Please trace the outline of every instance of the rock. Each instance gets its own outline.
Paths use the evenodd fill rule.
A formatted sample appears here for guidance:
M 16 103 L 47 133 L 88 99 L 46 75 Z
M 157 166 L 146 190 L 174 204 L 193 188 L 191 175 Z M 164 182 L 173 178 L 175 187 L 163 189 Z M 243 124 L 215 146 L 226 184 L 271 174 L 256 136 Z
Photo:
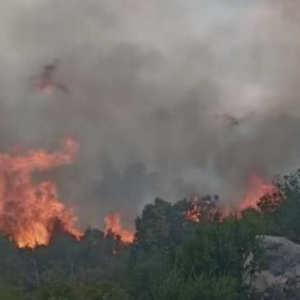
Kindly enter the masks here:
M 287 286 L 292 285 L 294 289 L 298 284 L 296 278 L 300 277 L 300 245 L 297 244 L 283 237 L 267 236 L 263 236 L 259 238 L 261 238 L 262 244 L 266 251 L 268 269 L 254 275 L 252 279 L 252 286 L 261 292 L 265 291 L 272 286 L 277 286 L 277 288 L 281 288 L 283 290 L 287 288 Z
M 283 237 L 265 236 L 261 238 L 263 246 L 266 249 L 267 257 L 269 265 L 268 269 L 271 274 L 275 276 L 281 276 L 295 268 L 300 267 L 300 245 L 297 244 Z

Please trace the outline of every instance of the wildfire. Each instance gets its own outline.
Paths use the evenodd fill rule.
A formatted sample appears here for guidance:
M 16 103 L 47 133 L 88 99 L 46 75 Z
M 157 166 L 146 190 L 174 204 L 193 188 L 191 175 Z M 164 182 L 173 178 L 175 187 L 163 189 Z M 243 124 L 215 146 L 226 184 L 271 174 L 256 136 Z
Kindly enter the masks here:
M 260 177 L 256 174 L 252 174 L 250 178 L 249 184 L 244 199 L 240 204 L 237 209 L 238 214 L 246 209 L 251 208 L 258 209 L 259 202 L 264 195 L 272 194 L 274 191 L 274 185 L 266 182 Z M 203 209 L 205 209 L 205 204 L 208 208 L 209 202 L 207 200 L 194 197 L 191 202 L 191 207 L 186 213 L 186 220 L 196 223 L 200 221 L 200 217 L 202 213 Z M 228 207 L 219 207 L 223 219 L 229 216 L 231 211 Z
M 186 213 L 186 218 L 188 221 L 195 222 L 199 222 L 200 220 L 200 216 L 201 214 L 199 205 L 197 196 L 192 199 L 191 207 Z
M 274 187 L 273 184 L 267 183 L 261 178 L 256 174 L 252 174 L 250 178 L 249 184 L 244 199 L 240 205 L 238 210 L 241 211 L 250 208 L 258 209 L 258 204 L 260 199 L 265 195 L 270 194 L 274 191 Z
M 48 171 L 61 165 L 71 164 L 78 149 L 77 144 L 70 138 L 64 140 L 62 152 L 47 153 L 43 150 L 33 150 L 22 156 L 4 154 L 0 154 L 0 231 L 7 236 L 21 248 L 34 248 L 40 245 L 47 245 L 55 232 L 58 230 L 68 233 L 78 239 L 82 236 L 81 231 L 76 228 L 74 224 L 76 220 L 71 210 L 67 209 L 63 204 L 59 202 L 56 185 L 50 181 L 34 182 L 33 175 L 36 172 Z
M 121 218 L 119 213 L 113 213 L 108 215 L 107 215 L 104 220 L 105 224 L 105 229 L 104 231 L 106 235 L 110 232 L 120 237 L 120 239 L 125 243 L 129 243 L 127 244 L 133 243 L 134 239 L 134 233 L 130 231 L 123 229 L 121 223 Z

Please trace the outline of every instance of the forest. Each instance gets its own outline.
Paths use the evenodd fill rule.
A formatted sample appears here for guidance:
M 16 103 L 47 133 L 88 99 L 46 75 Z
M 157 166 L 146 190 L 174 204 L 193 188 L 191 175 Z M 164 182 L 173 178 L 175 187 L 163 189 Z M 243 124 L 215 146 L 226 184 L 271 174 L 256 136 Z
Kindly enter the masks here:
M 53 237 L 50 245 L 32 250 L 20 249 L 4 235 L 0 237 L 0 300 L 229 300 L 264 299 L 262 295 L 251 287 L 251 277 L 254 273 L 267 268 L 264 250 L 261 245 L 260 237 L 264 235 L 282 236 L 300 244 L 300 169 L 286 176 L 276 178 L 273 191 L 263 196 L 259 201 L 257 208 L 248 208 L 243 211 L 225 215 L 219 210 L 219 196 L 207 196 L 197 200 L 198 216 L 197 222 L 191 218 L 187 218 L 186 213 L 195 204 L 186 198 L 174 204 L 158 198 L 152 203 L 145 205 L 141 215 L 135 219 L 135 238 L 133 243 L 127 244 L 112 232 L 105 234 L 100 230 L 91 228 L 87 229 L 82 239 L 77 240 L 66 234 L 61 233 Z M 273 299 L 297 299 L 300 293 L 298 289 L 293 295 L 282 298 L 275 294 Z

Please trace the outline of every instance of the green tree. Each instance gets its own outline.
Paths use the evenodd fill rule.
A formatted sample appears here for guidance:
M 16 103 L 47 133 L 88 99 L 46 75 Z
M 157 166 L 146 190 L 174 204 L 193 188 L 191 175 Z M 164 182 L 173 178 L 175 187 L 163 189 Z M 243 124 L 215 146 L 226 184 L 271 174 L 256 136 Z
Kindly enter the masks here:
M 274 188 L 273 192 L 262 197 L 259 204 L 259 209 L 265 220 L 265 224 L 267 224 L 269 234 L 274 235 L 284 236 L 297 243 L 300 243 L 300 217 L 299 219 L 300 211 L 300 169 L 282 178 L 278 177 L 274 184 Z
M 292 240 L 298 243 L 300 242 L 300 217 L 299 219 L 300 211 L 300 170 L 296 171 L 298 172 L 293 173 L 288 176 L 285 176 L 280 184 L 280 186 L 282 193 L 282 200 L 281 204 L 278 208 L 274 215 L 275 221 L 279 228 L 279 234 L 283 235 Z
M 172 243 L 170 233 L 170 218 L 172 211 L 172 205 L 169 203 L 161 199 L 156 199 L 154 203 L 145 206 L 141 217 L 137 218 L 136 223 L 136 241 L 132 248 L 129 263 L 129 279 L 128 283 L 130 289 L 137 299 L 152 299 L 157 290 L 158 286 L 162 283 L 163 279 L 168 272 L 169 262 L 169 254 Z
M 75 299 L 82 300 L 130 300 L 129 295 L 125 290 L 115 283 L 111 282 L 103 282 L 95 285 L 89 286 L 81 286 L 77 292 L 77 298 Z
M 191 276 L 185 280 L 179 272 L 171 272 L 159 290 L 157 296 L 155 300 L 199 300 L 197 299 L 206 300 L 238 300 L 237 296 L 236 283 L 233 278 L 224 276 L 219 278 L 210 277 L 202 275 L 195 277 Z
M 193 278 L 188 279 L 184 288 L 180 294 L 178 300 L 199 300 L 197 299 L 206 300 L 238 300 L 238 293 L 237 293 L 235 280 L 233 278 L 224 276 L 217 278 L 209 278 L 204 275 L 200 275 L 199 277 Z
M 25 295 L 24 297 L 24 292 L 20 287 L 15 284 L 14 285 L 5 283 L 4 282 L 0 284 L 0 299 L 7 300 L 24 300 L 28 299 Z
M 183 245 L 183 250 L 180 259 L 180 264 L 185 278 L 192 276 L 196 277 L 204 275 L 210 278 L 214 278 L 218 279 L 227 276 L 236 280 L 236 284 L 238 295 L 244 299 L 248 296 L 249 289 L 245 284 L 246 275 L 252 274 L 263 267 L 263 251 L 260 246 L 260 242 L 257 237 L 258 229 L 249 219 L 241 220 L 236 216 L 232 216 L 223 221 L 205 221 L 198 224 L 195 232 L 188 242 Z M 251 260 L 248 259 L 252 256 Z
M 75 294 L 73 290 L 72 291 L 72 286 L 68 283 L 67 282 L 56 279 L 52 279 L 52 280 L 42 282 L 39 286 L 34 295 L 36 300 L 71 300 L 75 299 Z

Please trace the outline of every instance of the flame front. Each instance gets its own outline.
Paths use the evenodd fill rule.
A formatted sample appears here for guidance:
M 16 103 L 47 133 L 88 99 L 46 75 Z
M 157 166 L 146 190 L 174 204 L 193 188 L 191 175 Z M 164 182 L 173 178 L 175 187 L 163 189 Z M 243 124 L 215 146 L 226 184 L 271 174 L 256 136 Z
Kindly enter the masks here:
M 40 245 L 47 245 L 55 231 L 58 230 L 69 233 L 76 238 L 80 238 L 83 234 L 74 226 L 75 218 L 71 211 L 59 202 L 55 184 L 49 181 L 45 181 L 37 183 L 34 182 L 32 176 L 34 172 L 50 170 L 59 166 L 72 163 L 74 157 L 79 146 L 70 138 L 64 140 L 63 151 L 50 154 L 42 150 L 34 150 L 23 156 L 16 156 L 5 154 L 0 154 L 0 232 L 7 236 L 21 248 L 34 248 Z
M 273 184 L 267 183 L 260 177 L 256 174 L 252 174 L 250 178 L 249 184 L 244 199 L 239 206 L 239 211 L 242 211 L 246 209 L 251 208 L 258 209 L 258 204 L 260 200 L 264 195 L 270 194 L 274 191 L 274 187 L 275 188 Z
M 275 186 L 273 184 L 265 182 L 261 177 L 256 174 L 252 174 L 250 177 L 249 184 L 242 202 L 238 205 L 237 212 L 239 214 L 247 209 L 251 208 L 259 210 L 259 203 L 262 197 L 266 195 L 272 195 L 275 190 Z M 195 197 L 192 199 L 190 208 L 186 211 L 186 220 L 196 223 L 200 221 L 202 210 L 199 199 Z M 222 219 L 228 217 L 232 211 L 229 207 L 219 207 Z
M 130 231 L 123 229 L 121 223 L 121 218 L 119 213 L 114 213 L 106 216 L 104 220 L 105 224 L 105 229 L 104 231 L 106 235 L 110 232 L 118 236 L 120 236 L 120 239 L 125 243 L 133 243 L 134 239 L 134 233 Z

